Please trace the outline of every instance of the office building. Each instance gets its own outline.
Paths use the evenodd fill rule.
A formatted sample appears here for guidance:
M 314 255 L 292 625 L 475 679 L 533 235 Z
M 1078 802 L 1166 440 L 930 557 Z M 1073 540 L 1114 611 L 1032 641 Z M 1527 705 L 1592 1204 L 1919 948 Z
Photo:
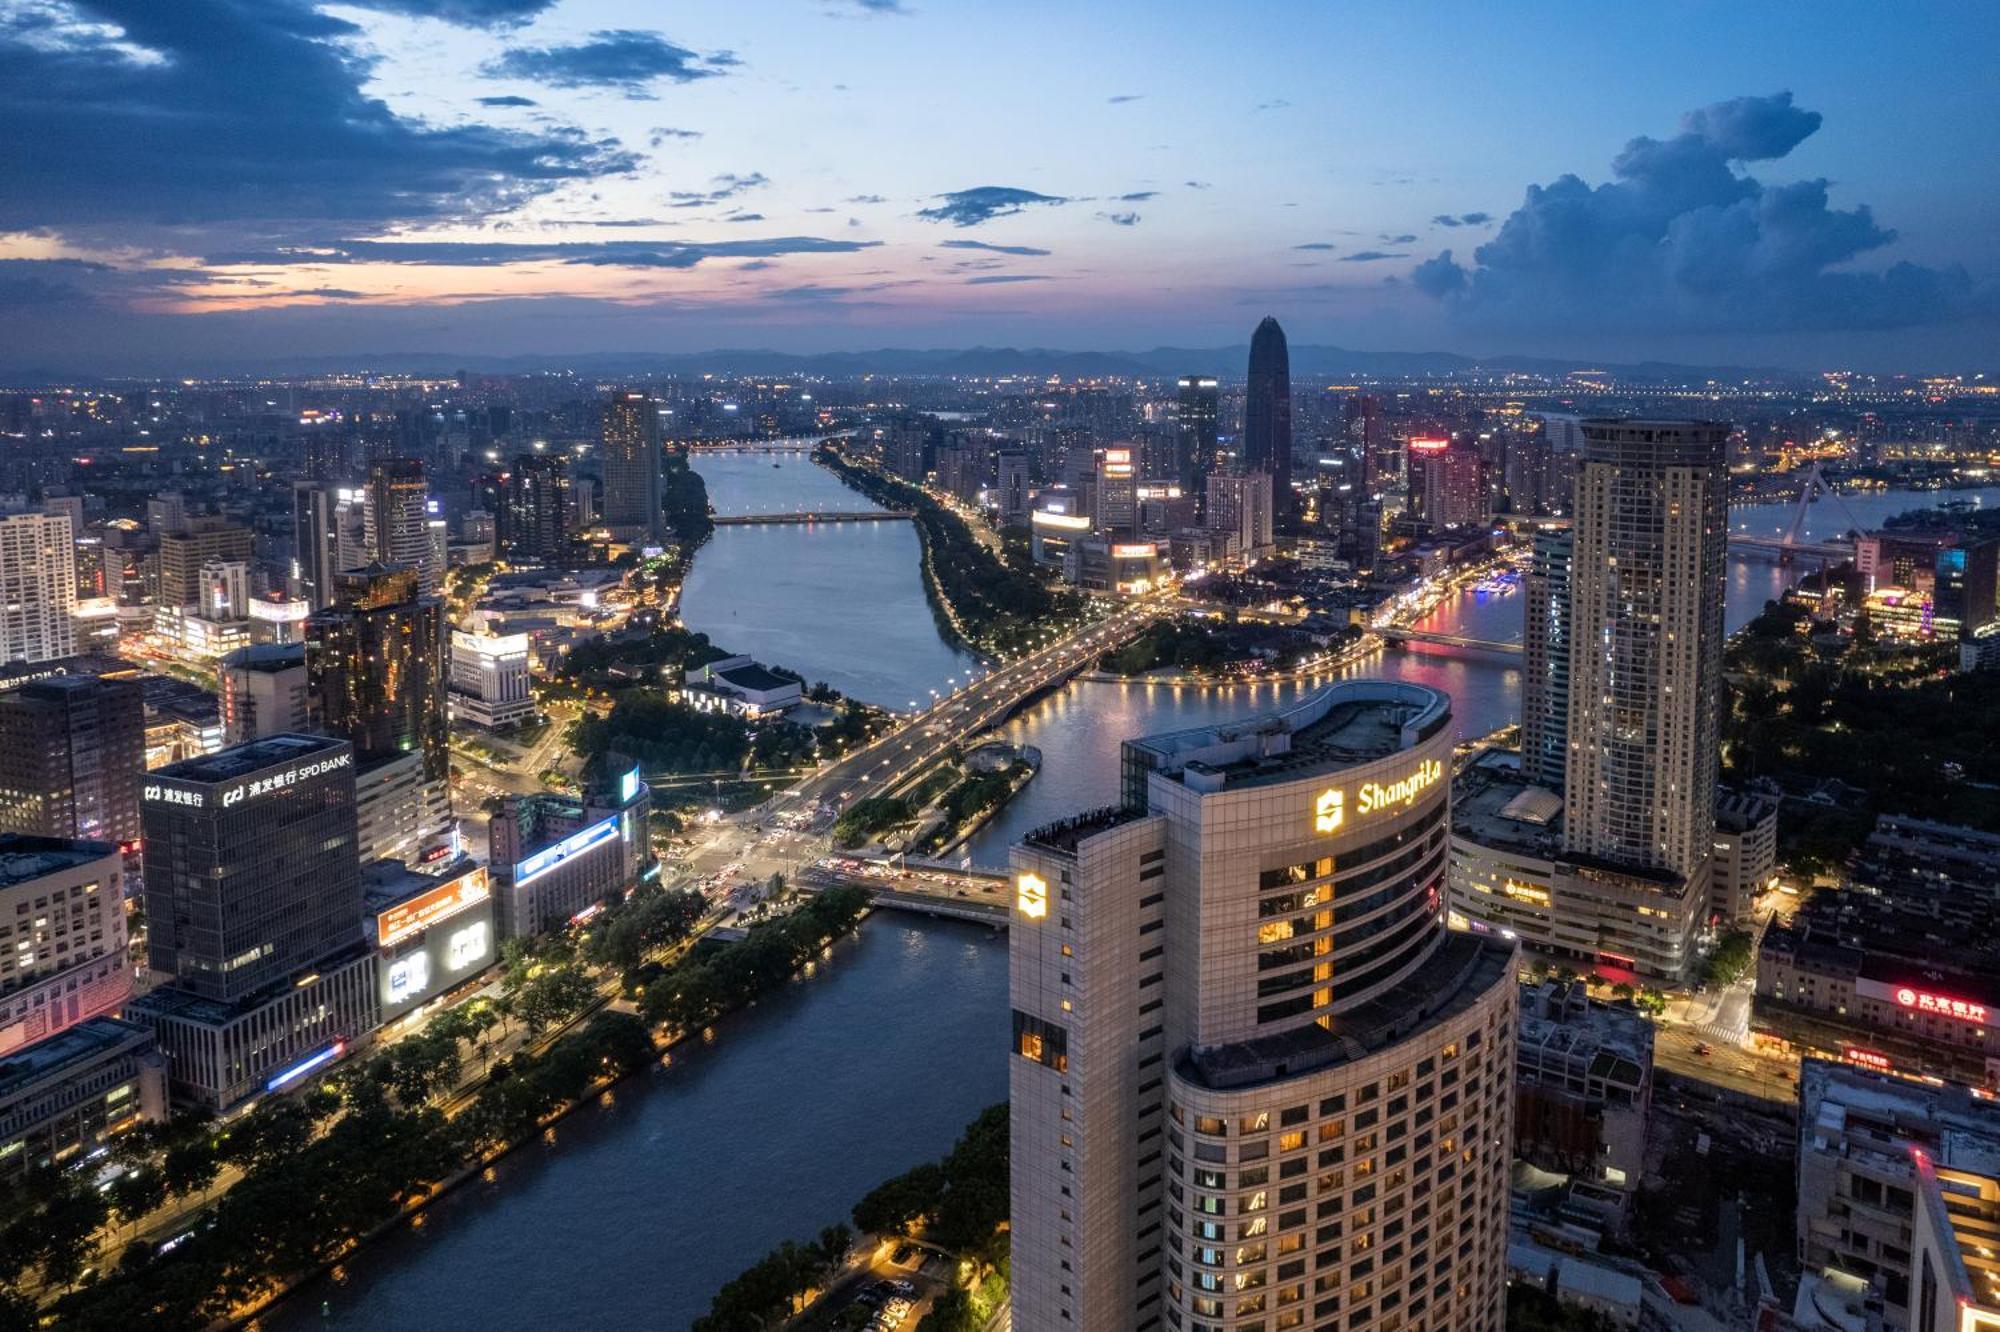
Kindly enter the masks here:
M 1523 581 L 1525 615 L 1522 720 L 1522 771 L 1528 781 L 1558 794 L 1565 786 L 1571 661 L 1571 571 L 1574 547 L 1570 528 L 1539 528 L 1533 536 L 1530 562 Z
M 1797 1230 L 1800 1267 L 1808 1272 L 1828 1268 L 1868 1281 L 1882 1296 L 1884 1327 L 1899 1332 L 1918 1326 L 1939 1327 L 1936 1303 L 1927 1312 L 1920 1282 L 1913 1283 L 1913 1240 L 1925 1224 L 1918 1215 L 1923 1190 L 1917 1164 L 1922 1160 L 1953 1186 L 1952 1193 L 1976 1225 L 1985 1190 L 1964 1198 L 1964 1177 L 1992 1179 L 2000 1168 L 2000 1108 L 1960 1086 L 1937 1086 L 1809 1057 L 1800 1067 Z M 1953 1332 L 1966 1332 L 1967 1325 L 1952 1320 Z M 1934 1271 L 1941 1288 L 1948 1274 Z M 1934 1249 L 1944 1237 L 1933 1229 Z M 1929 1312 L 1928 1323 L 1912 1318 Z
M 0 833 L 0 1057 L 121 1007 L 132 991 L 132 973 L 125 956 L 127 939 L 123 899 L 123 862 L 118 847 L 107 842 Z
M 451 717 L 490 729 L 516 725 L 534 716 L 537 710 L 531 693 L 529 668 L 530 642 L 528 634 L 491 635 L 452 631 L 449 707 Z
M 248 562 L 253 555 L 253 534 L 249 529 L 212 514 L 187 519 L 179 529 L 165 532 L 159 537 L 156 606 L 170 611 L 202 606 L 206 584 L 204 568 L 215 563 Z
M 663 541 L 662 447 L 658 406 L 649 394 L 637 391 L 614 392 L 603 406 L 600 461 L 603 481 L 603 520 L 617 538 L 657 545 Z
M 1540 1168 L 1567 1176 L 1564 1201 L 1569 1209 L 1596 1213 L 1611 1231 L 1624 1231 L 1645 1170 L 1645 1150 L 1653 1084 L 1654 1025 L 1633 1008 L 1592 1001 L 1583 982 L 1551 980 L 1522 988 L 1517 1051 L 1515 1145 L 1519 1157 Z
M 997 482 L 994 497 L 1001 527 L 1016 527 L 1026 523 L 1032 501 L 1033 491 L 1029 453 L 1020 448 L 1010 447 L 999 450 L 995 456 Z
M 619 775 L 608 789 L 592 789 L 581 799 L 562 796 L 508 796 L 488 825 L 489 866 L 496 903 L 495 919 L 502 938 L 529 937 L 566 923 L 614 893 L 624 892 L 653 869 L 648 830 L 651 794 L 635 766 Z
M 229 1003 L 310 965 L 359 937 L 360 899 L 354 829 L 354 753 L 347 741 L 326 737 L 280 733 L 148 773 L 143 790 L 144 850 L 149 966 L 191 993 Z
M 1215 466 L 1219 444 L 1219 382 L 1212 376 L 1189 375 L 1180 377 L 1177 384 L 1176 411 L 1176 477 L 1184 493 L 1193 496 L 1205 496 L 1207 477 Z
M 1095 523 L 1097 534 L 1105 536 L 1130 535 L 1138 529 L 1138 477 L 1131 447 L 1120 445 L 1100 450 L 1096 472 Z
M 1245 470 L 1263 472 L 1271 477 L 1276 520 L 1284 525 L 1291 515 L 1292 412 L 1288 351 L 1285 336 L 1275 318 L 1267 316 L 1256 327 L 1251 342 L 1247 374 L 1241 461 Z
M 449 774 L 446 631 L 443 605 L 437 597 L 418 594 L 415 573 L 406 567 L 371 566 L 337 575 L 337 607 L 314 614 L 307 622 L 305 639 L 312 727 L 352 743 L 357 770 L 364 775 L 378 765 L 394 762 L 417 770 L 423 790 L 420 837 L 443 837 L 449 832 L 448 778 Z
M 1254 560 L 1270 553 L 1273 547 L 1274 502 L 1272 477 L 1263 471 L 1240 474 L 1213 474 L 1208 477 L 1204 525 L 1211 531 L 1227 535 L 1235 540 L 1237 551 L 1247 559 Z
M 1583 422 L 1584 446 L 1578 478 L 1571 584 L 1571 659 L 1565 788 L 1565 853 L 1583 884 L 1633 908 L 1667 912 L 1685 925 L 1680 964 L 1692 959 L 1692 935 L 1707 905 L 1720 741 L 1727 485 L 1724 463 L 1728 426 L 1703 422 L 1590 419 Z M 1612 953 L 1607 962 L 1637 965 Z
M 419 593 L 431 596 L 440 588 L 444 564 L 444 553 L 432 532 L 432 508 L 423 464 L 414 458 L 380 460 L 371 467 L 366 484 L 363 512 L 364 538 L 368 560 L 384 566 L 406 566 L 416 572 Z M 336 571 L 336 588 L 339 575 L 355 566 L 350 565 Z
M 235 745 L 267 735 L 310 730 L 310 682 L 303 642 L 258 645 L 236 650 L 223 658 L 218 671 L 220 705 L 224 744 Z
M 74 535 L 68 515 L 0 507 L 0 665 L 15 662 L 32 663 L 69 657 L 76 653 L 74 617 L 77 600 L 77 575 Z
M 565 563 L 573 554 L 576 528 L 573 524 L 573 480 L 567 459 L 558 453 L 527 453 L 516 458 L 508 478 L 504 549 L 512 556 L 555 564 Z
M 1011 1138 L 1012 1301 L 1017 1327 L 1123 1332 L 1152 1328 L 1439 1326 L 1498 1332 L 1502 1317 L 1516 1025 L 1512 946 L 1446 930 L 1442 899 L 1452 740 L 1449 698 L 1421 686 L 1374 681 L 1334 685 L 1281 714 L 1125 742 L 1121 804 L 1033 831 L 1013 851 Z
M 294 553 L 289 583 L 292 595 L 307 602 L 313 611 L 332 604 L 334 574 L 339 571 L 339 533 L 336 517 L 338 501 L 336 489 L 322 482 L 305 481 L 295 483 L 293 490 Z
M 145 766 L 146 724 L 143 687 L 136 681 L 80 675 L 53 675 L 0 693 L 0 831 L 131 845 L 140 838 L 139 785 Z
M 0 1180 L 18 1181 L 32 1172 L 74 1161 L 142 1122 L 164 1122 L 168 1116 L 166 1062 L 156 1049 L 152 1033 L 143 1026 L 100 1015 L 81 1022 L 53 1036 L 0 1058 Z
M 2000 616 L 2000 537 L 1962 544 L 1937 553 L 1934 566 L 1934 621 L 1939 625 L 1955 626 L 1961 639 L 1973 639 Z

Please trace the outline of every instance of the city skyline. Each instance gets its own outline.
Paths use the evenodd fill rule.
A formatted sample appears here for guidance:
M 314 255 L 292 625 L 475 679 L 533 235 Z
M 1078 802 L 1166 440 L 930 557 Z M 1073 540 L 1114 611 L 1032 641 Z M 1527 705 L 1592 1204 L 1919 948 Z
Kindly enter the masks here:
M 1604 15 L 1562 3 L 1504 16 L 1453 7 L 1420 20 L 1281 6 L 1216 50 L 1174 15 L 1106 8 L 1064 15 L 1060 41 L 1037 16 L 901 3 L 797 0 L 660 15 L 620 0 L 371 0 L 346 7 L 208 0 L 159 12 L 114 0 L 23 0 L 0 23 L 0 101 L 21 130 L 0 153 L 18 187 L 0 214 L 0 300 L 17 313 L 0 372 L 195 373 L 424 353 L 480 358 L 769 347 L 789 352 L 1060 343 L 1079 350 L 1235 344 L 1260 312 L 1276 312 L 1297 345 L 1831 368 L 1974 370 L 1995 326 L 1996 205 L 1979 134 L 2000 107 L 1975 65 L 1995 25 L 1989 12 L 1947 7 L 1911 14 L 1850 5 L 1810 33 L 1779 14 Z M 1654 74 L 1609 80 L 1564 76 L 1642 53 Z M 1916 61 L 1932 75 L 1918 84 L 1891 72 Z

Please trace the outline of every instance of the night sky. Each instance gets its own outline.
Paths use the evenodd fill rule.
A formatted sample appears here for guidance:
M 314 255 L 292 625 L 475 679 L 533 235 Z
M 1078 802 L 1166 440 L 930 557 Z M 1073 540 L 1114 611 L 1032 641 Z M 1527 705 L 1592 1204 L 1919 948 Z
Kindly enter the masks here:
M 991 345 L 1110 349 L 1243 344 L 1261 314 L 1277 314 L 1294 344 L 1879 369 L 2000 370 L 2000 12 L 1988 4 L 1435 4 L 756 0 L 669 4 L 624 0 L 0 0 L 0 371 L 205 372 L 305 357 L 363 360 L 407 351 L 493 357 L 761 346 L 793 351 Z

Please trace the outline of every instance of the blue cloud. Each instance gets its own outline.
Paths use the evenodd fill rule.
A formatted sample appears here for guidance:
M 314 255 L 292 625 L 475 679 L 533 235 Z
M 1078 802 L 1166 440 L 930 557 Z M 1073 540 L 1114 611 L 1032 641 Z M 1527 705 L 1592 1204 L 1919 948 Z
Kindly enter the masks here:
M 403 241 L 345 240 L 267 251 L 243 251 L 212 254 L 206 261 L 213 265 L 253 265 L 391 263 L 419 265 L 488 267 L 531 262 L 556 262 L 604 267 L 691 268 L 708 259 L 775 256 L 805 253 L 847 253 L 878 247 L 880 241 L 852 241 L 798 236 L 714 242 L 644 241 L 570 242 Z
M 343 226 L 474 217 L 508 208 L 562 183 L 632 170 L 637 161 L 613 140 L 592 140 L 572 131 L 530 133 L 476 125 L 437 127 L 399 116 L 364 90 L 372 65 L 351 48 L 361 29 L 302 0 L 176 0 L 172 4 L 71 0 L 80 23 L 55 40 L 34 28 L 0 23 L 0 176 L 0 228 L 95 226 L 125 234 L 149 224 L 185 227 L 222 222 L 255 224 L 268 238 L 329 220 Z
M 1114 105 L 1128 103 L 1143 99 L 1144 94 L 1121 94 L 1108 97 L 1107 102 Z
M 588 41 L 566 46 L 510 49 L 481 67 L 488 76 L 526 79 L 559 88 L 603 87 L 621 89 L 629 95 L 644 95 L 650 85 L 662 79 L 681 84 L 718 76 L 725 70 L 740 63 L 732 53 L 723 50 L 704 56 L 665 39 L 660 33 L 631 29 L 593 31 Z
M 669 141 L 680 140 L 692 140 L 702 138 L 704 134 L 700 131 L 672 127 L 656 127 L 648 133 L 648 147 L 659 148 Z
M 677 208 L 700 207 L 726 201 L 746 191 L 767 184 L 769 179 L 760 172 L 752 172 L 745 175 L 726 173 L 712 178 L 712 189 L 705 191 L 670 191 L 671 206 Z
M 963 227 L 977 225 L 996 218 L 1018 214 L 1030 205 L 1060 205 L 1070 201 L 1067 197 L 1047 195 L 1024 189 L 1009 187 L 983 186 L 934 196 L 945 202 L 931 208 L 919 210 L 918 217 Z
M 940 248 L 947 248 L 982 251 L 1019 256 L 1047 256 L 1052 252 L 1043 248 L 1021 245 L 1004 245 L 964 239 L 939 241 Z
M 358 7 L 419 18 L 432 18 L 467 27 L 502 27 L 525 23 L 553 6 L 557 0 L 347 0 Z
M 1464 319 L 1497 328 L 1711 332 L 1894 328 L 2000 312 L 2000 292 L 1976 285 L 1961 266 L 1934 268 L 1899 262 L 1877 272 L 1855 271 L 1848 264 L 1896 240 L 1865 205 L 1846 210 L 1830 208 L 1826 181 L 1817 178 L 1772 186 L 1734 169 L 1734 163 L 1780 158 L 1821 126 L 1819 115 L 1794 108 L 1790 93 L 1727 101 L 1689 113 L 1672 139 L 1633 138 L 1612 164 L 1613 181 L 1592 187 L 1573 174 L 1528 189 L 1524 202 L 1463 265 L 1447 250 L 1415 267 L 1410 282 Z
M 1158 191 L 1149 190 L 1129 193 L 1114 196 L 1114 201 L 1131 203 L 1142 202 L 1158 197 Z
M 1321 242 L 1313 242 L 1294 245 L 1292 249 L 1302 251 L 1331 251 L 1337 248 L 1333 243 Z
M 993 285 L 1056 280 L 1049 275 L 1031 274 L 990 274 L 971 277 L 964 279 L 964 285 Z
M 1123 227 L 1129 227 L 1136 226 L 1141 219 L 1141 215 L 1135 211 L 1098 214 L 1115 225 Z
M 532 99 L 516 95 L 507 95 L 503 96 L 485 96 L 476 99 L 479 105 L 495 108 L 520 108 L 538 106 L 537 102 Z
M 1341 257 L 1338 262 L 1355 263 L 1375 262 L 1390 259 L 1409 257 L 1405 253 L 1374 250 L 1362 250 Z
M 1489 223 L 1492 219 L 1491 214 L 1484 212 L 1467 212 L 1459 215 L 1443 214 L 1434 216 L 1430 221 L 1435 225 L 1456 228 L 1462 226 L 1480 226 Z

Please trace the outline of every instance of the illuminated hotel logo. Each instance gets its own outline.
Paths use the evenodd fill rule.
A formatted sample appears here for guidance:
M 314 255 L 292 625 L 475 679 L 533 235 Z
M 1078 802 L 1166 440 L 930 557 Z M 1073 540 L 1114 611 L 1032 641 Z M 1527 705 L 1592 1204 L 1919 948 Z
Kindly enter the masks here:
M 1017 881 L 1017 910 L 1026 917 L 1037 919 L 1045 918 L 1048 908 L 1048 886 L 1045 880 L 1035 874 L 1022 874 Z
M 1930 994 L 1903 987 L 1894 992 L 1897 1003 L 1904 1007 L 1927 1013 L 1951 1017 L 1963 1021 L 1983 1023 L 1987 1020 L 1987 1009 L 1985 1005 Z
M 1424 759 L 1411 774 L 1386 786 L 1371 781 L 1360 788 L 1358 803 L 1359 811 L 1365 814 L 1396 805 L 1407 807 L 1413 804 L 1419 795 L 1439 781 L 1443 775 L 1442 763 L 1435 759 Z
M 1315 832 L 1330 833 L 1336 831 L 1342 824 L 1344 796 L 1340 789 L 1330 789 L 1319 796 L 1315 802 L 1314 821 Z

